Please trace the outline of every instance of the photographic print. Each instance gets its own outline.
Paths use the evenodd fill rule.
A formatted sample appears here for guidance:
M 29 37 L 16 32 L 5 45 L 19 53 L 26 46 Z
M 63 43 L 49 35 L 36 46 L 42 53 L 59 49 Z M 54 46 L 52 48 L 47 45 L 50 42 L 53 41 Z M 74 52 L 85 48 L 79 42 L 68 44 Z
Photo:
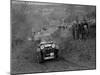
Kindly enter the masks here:
M 54 72 L 69 71 L 70 71 L 91 70 L 96 69 L 96 6 L 92 5 L 65 4 L 61 3 L 38 2 L 32 1 L 25 1 L 11 0 L 11 74 L 25 74 Z

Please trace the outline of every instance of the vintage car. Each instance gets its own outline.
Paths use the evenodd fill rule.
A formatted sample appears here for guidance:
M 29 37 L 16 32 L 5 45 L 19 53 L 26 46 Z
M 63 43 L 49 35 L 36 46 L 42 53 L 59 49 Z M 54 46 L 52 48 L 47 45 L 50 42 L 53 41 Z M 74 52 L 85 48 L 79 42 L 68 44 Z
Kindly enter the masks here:
M 45 60 L 54 59 L 58 58 L 58 49 L 59 51 L 58 45 L 57 45 L 52 41 L 48 41 L 50 42 L 42 42 L 40 43 L 38 49 L 37 47 L 38 59 L 39 63 L 41 63 L 45 61 Z

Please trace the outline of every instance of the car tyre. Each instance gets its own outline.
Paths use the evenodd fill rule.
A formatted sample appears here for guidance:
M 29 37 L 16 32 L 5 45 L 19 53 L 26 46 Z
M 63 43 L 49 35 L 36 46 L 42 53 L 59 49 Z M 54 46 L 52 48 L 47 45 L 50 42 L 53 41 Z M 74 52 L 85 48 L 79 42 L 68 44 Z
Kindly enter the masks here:
M 39 52 L 38 55 L 38 63 L 43 63 L 44 61 L 43 57 L 42 52 Z
M 55 59 L 59 58 L 58 57 L 58 49 L 55 49 Z

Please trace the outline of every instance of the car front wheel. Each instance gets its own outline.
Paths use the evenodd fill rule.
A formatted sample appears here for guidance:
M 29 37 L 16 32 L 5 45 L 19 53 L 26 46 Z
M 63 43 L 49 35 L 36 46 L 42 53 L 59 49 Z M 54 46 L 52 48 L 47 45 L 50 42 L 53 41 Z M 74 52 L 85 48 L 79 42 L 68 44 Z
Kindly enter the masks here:
M 42 52 L 38 52 L 38 61 L 39 63 L 43 63 L 44 61 Z
M 58 57 L 58 49 L 55 49 L 55 59 L 59 58 Z

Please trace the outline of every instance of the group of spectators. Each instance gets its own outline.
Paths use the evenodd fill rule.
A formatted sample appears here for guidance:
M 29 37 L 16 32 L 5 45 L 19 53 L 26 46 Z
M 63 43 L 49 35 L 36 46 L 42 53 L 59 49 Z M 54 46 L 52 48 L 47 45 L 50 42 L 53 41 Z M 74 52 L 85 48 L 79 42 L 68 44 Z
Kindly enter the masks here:
M 87 39 L 89 31 L 88 23 L 85 21 L 78 21 L 80 22 L 74 21 L 73 25 L 72 26 L 72 31 L 73 39 L 76 39 L 83 40 Z

